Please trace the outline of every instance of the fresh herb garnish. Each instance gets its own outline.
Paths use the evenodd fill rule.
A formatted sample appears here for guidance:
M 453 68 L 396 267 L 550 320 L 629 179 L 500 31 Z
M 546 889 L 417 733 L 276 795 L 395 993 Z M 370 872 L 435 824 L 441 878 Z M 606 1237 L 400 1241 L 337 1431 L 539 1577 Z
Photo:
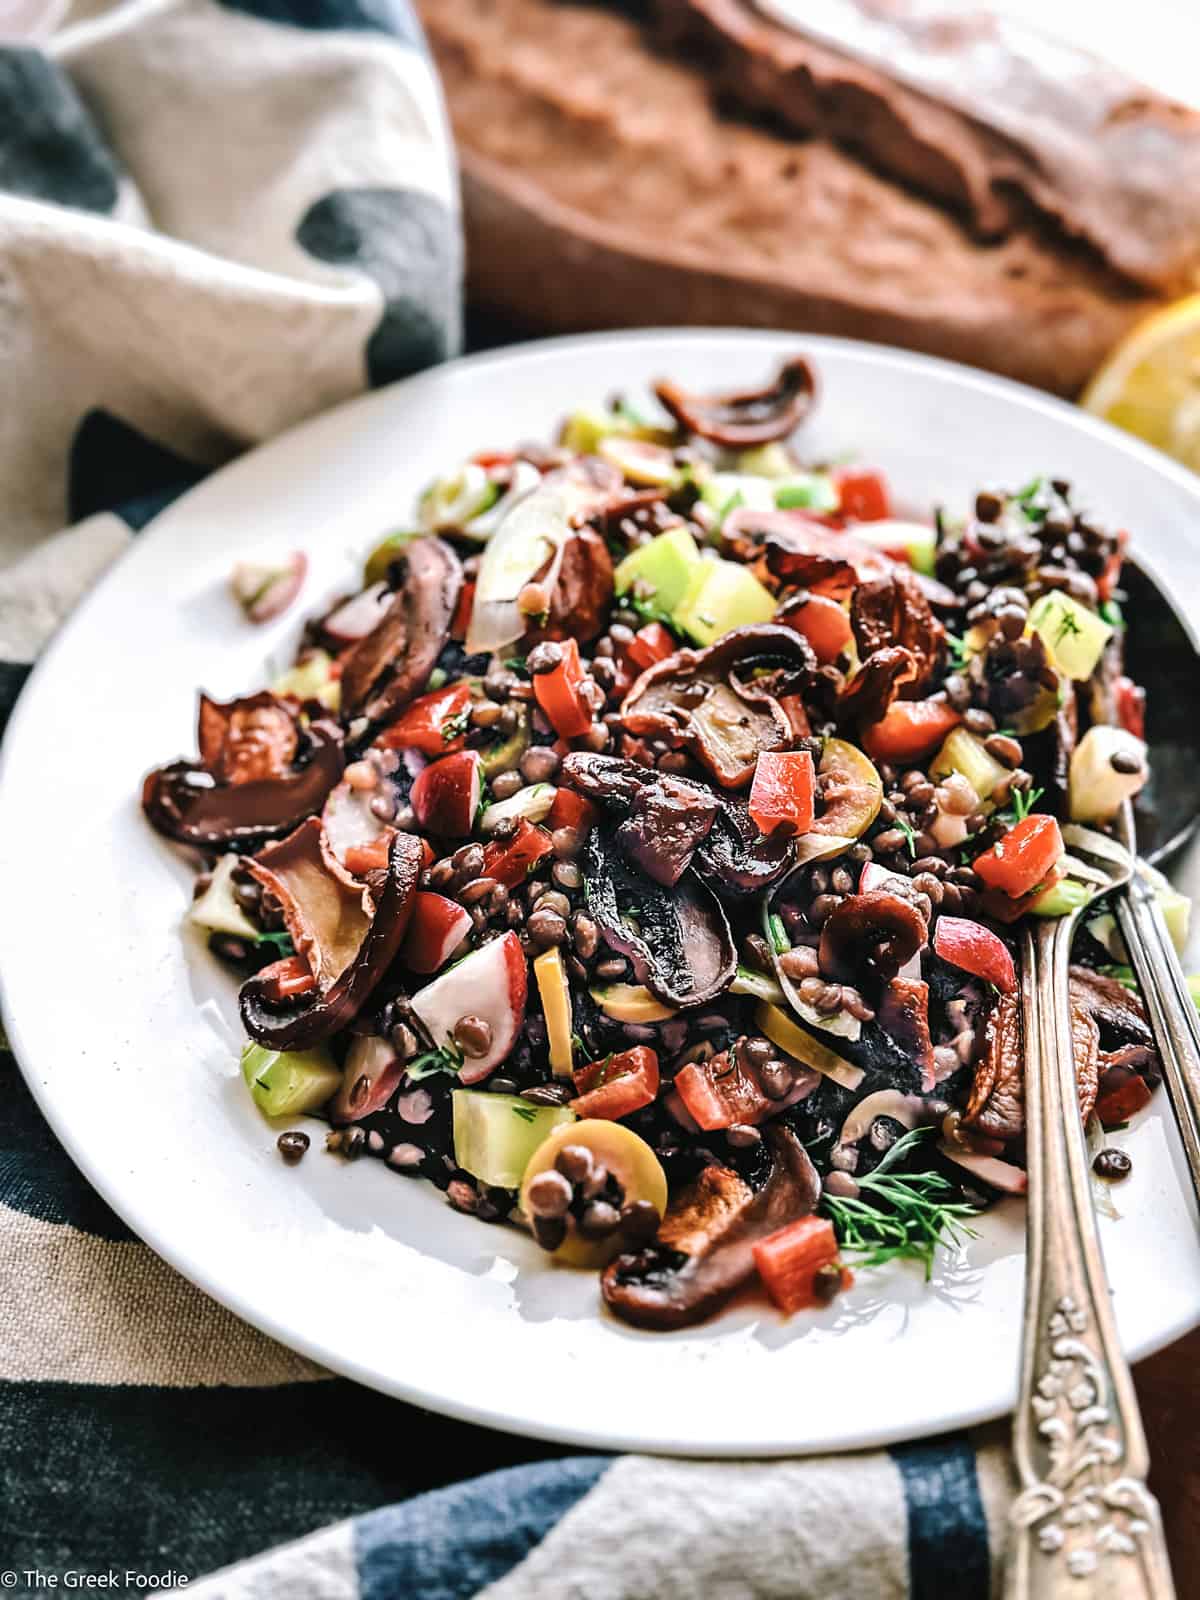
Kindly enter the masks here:
M 571 1038 L 571 1047 L 573 1056 L 585 1054 L 585 1046 L 581 1036 L 577 1033 L 572 1033 Z
M 902 815 L 897 815 L 895 825 L 905 836 L 907 848 L 911 859 L 916 859 L 917 852 L 916 839 L 916 833 L 910 822 Z
M 625 600 L 645 623 L 659 622 L 665 624 L 670 624 L 672 620 L 670 614 L 657 604 L 655 593 L 646 596 L 626 595 Z
M 969 662 L 970 655 L 964 638 L 947 631 L 945 637 L 950 652 L 951 664 L 956 668 L 961 668 Z
M 257 945 L 273 945 L 280 959 L 295 955 L 295 946 L 290 934 L 283 930 L 263 932 L 255 941 Z
M 1115 629 L 1123 630 L 1125 626 L 1122 608 L 1118 602 L 1112 599 L 1102 601 L 1099 607 L 1099 613 L 1102 619 Z
M 857 1264 L 868 1268 L 896 1260 L 912 1260 L 923 1264 L 926 1280 L 931 1277 L 934 1258 L 939 1246 L 958 1246 L 977 1235 L 963 1220 L 980 1214 L 978 1207 L 948 1198 L 958 1191 L 945 1175 L 932 1171 L 901 1173 L 891 1170 L 934 1130 L 924 1126 L 905 1133 L 889 1150 L 874 1170 L 858 1179 L 859 1197 L 852 1199 L 825 1195 L 820 1206 L 833 1223 L 843 1250 L 859 1258 Z
M 506 669 L 526 678 L 529 676 L 525 658 L 519 655 L 504 659 L 503 664 Z
M 405 1065 L 405 1072 L 411 1082 L 418 1082 L 427 1077 L 442 1073 L 456 1074 L 464 1063 L 464 1055 L 450 1041 L 443 1047 L 426 1052 L 416 1057 Z
M 489 787 L 486 779 L 481 779 L 479 803 L 473 821 L 473 829 L 477 829 L 484 813 L 492 802 Z
M 1030 788 L 1029 790 L 1014 792 L 1012 798 L 1012 810 L 1017 822 L 1025 820 L 1044 793 L 1043 788 Z
M 1112 979 L 1131 990 L 1137 993 L 1138 985 L 1136 977 L 1131 966 L 1113 964 L 1104 966 L 1098 969 L 1101 975 Z
M 448 743 L 461 736 L 465 735 L 470 725 L 470 711 L 469 707 L 446 719 L 441 723 L 441 737 Z
M 537 1111 L 535 1107 L 526 1105 L 517 1105 L 512 1107 L 513 1114 L 528 1123 L 532 1123 L 535 1119 L 537 1115 Z

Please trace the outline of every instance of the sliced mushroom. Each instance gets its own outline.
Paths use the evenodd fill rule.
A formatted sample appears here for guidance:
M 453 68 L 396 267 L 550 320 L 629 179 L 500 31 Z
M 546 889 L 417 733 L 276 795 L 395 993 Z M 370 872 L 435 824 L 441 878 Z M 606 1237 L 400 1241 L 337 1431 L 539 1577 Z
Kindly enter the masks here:
M 405 570 L 402 584 L 380 622 L 350 652 L 344 661 L 341 682 L 343 715 L 348 718 L 364 714 L 373 723 L 393 717 L 409 700 L 422 691 L 448 637 L 462 587 L 463 576 L 460 561 L 448 543 L 429 536 L 406 544 L 399 558 Z
M 697 872 L 714 890 L 731 899 L 748 898 L 772 889 L 789 873 L 796 856 L 795 842 L 791 838 L 762 834 L 750 816 L 748 802 L 736 795 L 726 795 L 711 830 L 696 852 L 693 863 Z
M 877 890 L 844 898 L 823 925 L 818 953 L 822 971 L 840 980 L 855 983 L 865 973 L 889 983 L 927 942 L 927 925 L 913 902 L 887 890 Z
M 829 528 L 800 513 L 737 508 L 725 518 L 721 538 L 748 560 L 756 550 L 762 553 L 769 573 L 789 587 L 801 587 L 840 599 L 848 596 L 857 584 L 891 577 L 898 565 L 891 558 L 852 534 Z
M 655 1241 L 643 1251 L 620 1256 L 607 1267 L 602 1279 L 602 1296 L 614 1313 L 637 1326 L 660 1330 L 693 1326 L 717 1310 L 754 1272 L 753 1243 L 814 1210 L 820 1195 L 820 1179 L 806 1151 L 790 1130 L 775 1124 L 764 1132 L 771 1162 L 764 1184 L 757 1190 L 729 1168 L 709 1166 L 672 1201 Z
M 912 694 L 923 694 L 942 664 L 946 647 L 946 629 L 934 616 L 928 601 L 911 575 L 898 569 L 891 576 L 858 584 L 851 601 L 850 618 L 860 657 L 865 662 L 876 652 L 892 646 L 901 646 L 910 652 L 915 664 Z
M 1021 1023 L 1017 996 L 1005 994 L 999 996 L 983 1027 L 983 1047 L 977 1052 L 972 1093 L 962 1120 L 965 1127 L 993 1138 L 1009 1141 L 1024 1132 L 1024 1080 Z M 1079 1107 L 1085 1121 L 1096 1100 L 1099 1072 L 1099 1029 L 1086 1004 L 1086 998 L 1079 986 L 1072 981 L 1070 1015 Z
M 398 953 L 409 920 L 423 858 L 420 838 L 409 833 L 397 833 L 390 844 L 387 872 L 373 896 L 374 912 L 352 960 L 325 990 L 319 988 L 287 1007 L 271 1003 L 269 988 L 258 974 L 247 981 L 240 990 L 239 1003 L 242 1021 L 250 1038 L 274 1050 L 306 1049 L 326 1039 L 353 1020 Z
M 1145 1009 L 1140 997 L 1115 980 L 1078 963 L 1070 968 L 1070 979 L 1073 994 L 1099 1025 L 1106 1050 L 1125 1045 L 1139 1045 L 1154 1049 L 1154 1040 Z
M 563 547 L 561 564 L 550 596 L 549 613 L 545 626 L 525 633 L 525 642 L 530 646 L 543 640 L 561 640 L 572 636 L 582 644 L 597 638 L 605 629 L 614 592 L 613 562 L 604 540 L 593 528 L 584 526 L 570 536 Z
M 634 735 L 660 737 L 692 750 L 724 788 L 738 788 L 750 783 L 760 751 L 786 749 L 794 742 L 789 718 L 777 699 L 754 681 L 755 672 L 784 673 L 784 680 L 773 678 L 770 687 L 778 692 L 797 692 L 816 665 L 811 648 L 803 637 L 787 627 L 766 623 L 734 628 L 717 643 L 702 650 L 683 649 L 655 664 L 635 681 L 621 708 L 624 727 Z
M 665 774 L 616 757 L 575 751 L 563 760 L 558 779 L 624 819 L 614 837 L 629 860 L 658 883 L 672 887 L 691 863 L 695 850 L 710 834 L 720 803 L 714 791 L 705 783 Z
M 815 402 L 816 384 L 813 371 L 804 357 L 794 357 L 782 364 L 774 380 L 764 388 L 710 395 L 691 394 L 669 380 L 661 380 L 653 387 L 660 402 L 687 432 L 732 450 L 748 449 L 786 438 L 799 426 Z
M 839 724 L 859 723 L 870 725 L 880 720 L 899 693 L 901 686 L 914 682 L 918 674 L 917 662 L 911 652 L 902 646 L 889 646 L 877 650 L 867 658 L 839 695 L 836 711 Z
M 329 845 L 321 820 L 313 816 L 282 841 L 269 846 L 247 864 L 249 872 L 282 906 L 285 923 L 298 953 L 305 958 L 321 992 L 327 991 L 353 962 L 365 938 L 374 910 L 368 890 L 345 870 Z
M 202 697 L 200 747 L 207 757 L 201 763 L 175 762 L 151 772 L 144 781 L 142 801 L 145 814 L 156 830 L 173 840 L 207 850 L 219 847 L 249 848 L 289 833 L 320 807 L 343 773 L 342 730 L 328 721 L 316 721 L 300 733 L 286 710 L 271 696 L 260 695 L 224 706 Z M 280 765 L 288 749 L 304 763 L 291 769 Z M 286 733 L 275 706 L 292 722 L 291 734 Z
M 717 899 L 688 871 L 670 891 L 629 866 L 621 856 L 610 830 L 598 825 L 589 832 L 582 864 L 586 902 L 609 944 L 632 960 L 637 980 L 668 1006 L 685 1007 L 706 1003 L 727 988 L 736 970 L 736 951 L 724 913 Z
M 218 783 L 236 785 L 252 781 L 280 778 L 289 772 L 298 747 L 299 735 L 296 720 L 289 708 L 271 692 L 267 691 L 221 704 L 203 693 L 200 697 L 198 717 L 198 746 L 201 764 Z
M 877 1014 L 880 1027 L 920 1067 L 922 1091 L 929 1092 L 934 1086 L 934 1057 L 929 1022 L 929 987 L 923 980 L 897 976 L 888 982 L 881 993 Z

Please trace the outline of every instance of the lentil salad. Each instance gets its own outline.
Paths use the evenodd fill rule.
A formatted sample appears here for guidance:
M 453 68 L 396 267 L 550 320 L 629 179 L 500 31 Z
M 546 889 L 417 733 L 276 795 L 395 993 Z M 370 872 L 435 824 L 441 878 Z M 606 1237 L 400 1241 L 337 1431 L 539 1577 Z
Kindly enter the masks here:
M 372 550 L 359 585 L 307 626 L 294 666 L 269 689 L 223 705 L 201 696 L 198 760 L 156 769 L 143 788 L 148 820 L 202 857 L 191 917 L 240 976 L 246 1084 L 267 1116 L 325 1115 L 328 1149 L 432 1180 L 461 1212 L 524 1226 L 555 1260 L 599 1270 L 608 1307 L 636 1325 L 665 1329 L 700 1320 L 756 1276 L 785 1312 L 829 1301 L 861 1266 L 907 1257 L 925 1264 L 999 1194 L 1024 1190 L 1020 1041 L 1011 935 L 1021 916 L 1061 914 L 1092 892 L 1065 847 L 1060 820 L 1101 827 L 1147 777 L 1138 692 L 1121 671 L 1120 565 L 1123 543 L 1077 509 L 1069 484 L 1039 479 L 1013 492 L 981 491 L 969 516 L 928 525 L 896 519 L 882 474 L 843 465 L 804 466 L 791 443 L 816 395 L 808 364 L 793 359 L 762 392 L 705 397 L 658 385 L 663 415 L 649 421 L 625 399 L 567 419 L 557 444 L 481 453 L 429 487 L 408 530 Z M 1146 1101 L 1159 1073 L 1146 1020 L 1104 918 L 1093 920 L 1071 979 L 1081 1112 L 1093 1127 L 1123 1122 Z M 304 561 L 237 572 L 234 587 L 252 620 L 276 614 L 299 592 Z M 298 1163 L 308 1138 L 286 1129 L 280 1155 Z

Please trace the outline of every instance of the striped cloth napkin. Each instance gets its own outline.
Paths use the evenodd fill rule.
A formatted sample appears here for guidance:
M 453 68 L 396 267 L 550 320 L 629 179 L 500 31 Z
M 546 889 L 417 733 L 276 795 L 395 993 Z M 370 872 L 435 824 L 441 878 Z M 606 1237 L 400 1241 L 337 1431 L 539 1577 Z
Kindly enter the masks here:
M 9 1055 L 0 1048 L 0 1589 L 22 1594 L 85 1586 L 132 1590 L 187 1585 L 205 1595 L 520 1600 L 727 1597 L 987 1597 L 995 1588 L 997 1542 L 1011 1490 L 1003 1447 L 966 1434 L 858 1456 L 756 1465 L 582 1456 L 448 1421 L 340 1381 L 240 1322 L 168 1268 L 85 1186 L 39 1115 Z M 403 0 L 0 0 L 0 339 L 7 396 L 0 410 L 0 725 L 43 644 L 87 587 L 165 504 L 215 465 L 309 413 L 455 353 L 459 340 L 459 238 L 455 181 L 437 85 Z

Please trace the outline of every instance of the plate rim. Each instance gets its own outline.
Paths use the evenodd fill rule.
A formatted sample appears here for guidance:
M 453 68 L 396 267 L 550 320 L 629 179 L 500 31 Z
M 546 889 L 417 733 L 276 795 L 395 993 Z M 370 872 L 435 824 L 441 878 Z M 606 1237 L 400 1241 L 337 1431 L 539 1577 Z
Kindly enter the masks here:
M 218 480 L 224 484 L 241 472 L 257 472 L 259 458 L 289 447 L 294 438 L 334 417 L 372 408 L 387 393 L 436 385 L 449 373 L 515 365 L 537 356 L 618 343 L 639 348 L 664 342 L 702 344 L 723 341 L 772 347 L 789 342 L 812 356 L 819 376 L 822 355 L 833 354 L 896 370 L 929 369 L 978 392 L 1001 395 L 1027 410 L 1048 412 L 1174 484 L 1200 506 L 1200 478 L 1161 452 L 1061 398 L 966 364 L 892 346 L 795 330 L 724 327 L 667 326 L 542 337 L 466 355 L 376 389 L 367 390 L 298 422 L 219 467 L 178 496 L 141 530 L 88 592 L 40 654 L 22 688 L 0 745 L 0 789 L 15 760 L 13 751 L 34 711 L 35 691 L 52 670 L 78 620 L 105 603 L 109 587 L 118 588 L 126 560 L 145 540 L 170 538 L 173 518 L 186 517 Z M 461 1402 L 444 1389 L 431 1390 L 370 1368 L 247 1301 L 245 1294 L 217 1283 L 201 1262 L 175 1249 L 148 1213 L 112 1192 L 115 1187 L 89 1143 L 58 1123 L 47 1087 L 25 1059 L 23 1016 L 14 1016 L 5 975 L 0 969 L 0 1012 L 18 1070 L 54 1135 L 85 1179 L 135 1236 L 196 1287 L 254 1328 L 339 1376 L 451 1418 L 523 1437 L 604 1450 L 696 1457 L 766 1459 L 867 1449 L 972 1426 L 1007 1414 L 1011 1406 L 985 1402 L 940 1412 L 930 1430 L 897 1432 L 894 1424 L 858 1429 L 840 1440 L 770 1446 L 725 1439 L 672 1447 L 629 1432 L 526 1421 L 499 1406 Z M 1200 1300 L 1189 1315 L 1177 1316 L 1126 1350 L 1130 1361 L 1145 1359 L 1200 1324 Z M 0 905 L 0 939 L 6 922 Z

